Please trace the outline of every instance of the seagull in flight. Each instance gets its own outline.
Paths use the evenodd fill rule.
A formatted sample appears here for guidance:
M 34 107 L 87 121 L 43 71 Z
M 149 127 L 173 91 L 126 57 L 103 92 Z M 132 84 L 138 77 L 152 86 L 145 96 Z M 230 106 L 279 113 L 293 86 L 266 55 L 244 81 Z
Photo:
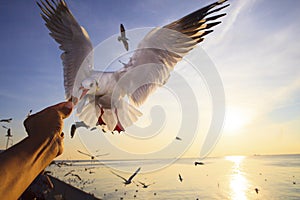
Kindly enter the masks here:
M 142 186 L 143 184 L 143 188 L 147 188 L 151 185 L 155 184 L 155 182 L 154 182 L 150 184 L 148 184 L 138 181 Z
M 82 121 L 78 121 L 80 122 L 75 122 L 75 123 L 71 125 L 71 129 L 70 132 L 71 138 L 73 138 L 77 129 L 78 128 L 83 127 L 87 129 L 91 128 Z M 96 127 L 94 127 L 89 130 L 92 131 L 96 129 Z
M 77 128 L 75 124 L 72 124 L 71 127 L 71 131 L 70 132 L 71 138 L 73 138 L 75 134 L 75 132 Z
M 93 159 L 94 161 L 95 157 L 105 156 L 110 154 L 109 153 L 94 155 L 93 155 L 83 152 L 79 150 L 77 150 L 78 152 L 82 154 L 90 157 L 92 161 Z
M 183 180 L 182 176 L 179 174 L 179 179 L 181 183 Z
M 72 170 L 68 172 L 63 176 L 65 177 L 73 173 L 74 172 L 76 171 L 74 170 Z
M 9 128 L 3 125 L 2 124 L 2 128 L 6 129 L 10 129 Z
M 119 40 L 121 43 L 121 40 L 123 44 L 125 49 L 128 51 L 129 49 L 128 42 L 126 41 L 130 40 L 126 37 L 126 34 L 125 29 L 123 24 L 120 24 L 120 31 L 121 35 L 119 36 L 118 37 L 118 42 Z
M 181 141 L 182 139 L 181 138 L 177 136 L 175 139 Z
M 137 175 L 141 168 L 140 166 L 128 179 L 125 178 L 112 171 L 111 172 L 115 175 L 124 180 L 123 184 L 124 183 L 126 185 L 131 184 L 132 183 L 132 179 Z
M 8 118 L 10 119 L 1 119 L 0 122 L 4 122 L 9 123 L 12 121 L 12 118 Z
M 227 0 L 220 0 L 199 9 L 181 18 L 161 27 L 154 28 L 141 40 L 129 61 L 118 70 L 114 71 L 98 71 L 94 70 L 94 55 L 92 43 L 86 30 L 77 21 L 64 0 L 40 0 L 37 4 L 41 10 L 41 15 L 45 22 L 46 27 L 49 29 L 51 37 L 60 45 L 59 47 L 63 52 L 61 55 L 63 65 L 65 94 L 67 100 L 72 101 L 76 104 L 76 110 L 78 117 L 91 127 L 98 125 L 102 126 L 103 130 L 121 132 L 136 122 L 142 114 L 137 107 L 144 103 L 150 94 L 168 81 L 170 74 L 179 61 L 200 43 L 203 41 L 205 36 L 213 32 L 212 28 L 221 23 L 220 18 L 226 15 L 226 13 L 217 13 L 230 5 L 229 4 L 223 5 Z M 121 37 L 125 38 L 125 30 L 121 23 Z
M 195 161 L 194 164 L 195 166 L 200 165 L 204 165 L 204 163 L 202 162 Z

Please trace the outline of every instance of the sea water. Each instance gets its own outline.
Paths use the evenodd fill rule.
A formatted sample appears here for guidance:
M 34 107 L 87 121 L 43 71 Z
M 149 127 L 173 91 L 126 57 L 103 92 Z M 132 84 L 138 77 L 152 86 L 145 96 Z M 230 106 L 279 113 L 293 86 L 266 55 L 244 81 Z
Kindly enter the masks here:
M 195 166 L 194 162 L 199 160 L 192 158 L 186 158 L 178 159 L 171 164 L 169 159 L 141 160 L 87 161 L 65 161 L 72 166 L 64 166 L 59 167 L 54 164 L 47 168 L 56 177 L 102 199 L 210 199 L 227 199 L 242 200 L 246 199 L 250 200 L 255 199 L 300 199 L 300 155 L 275 155 L 271 156 L 231 156 L 216 158 L 207 158 L 201 161 L 205 164 Z M 127 179 L 140 166 L 141 170 L 134 178 L 131 184 L 124 186 L 122 178 L 112 173 L 113 172 Z M 81 180 L 75 176 L 70 175 L 64 176 L 73 169 L 72 174 L 78 174 Z M 151 184 L 147 188 L 143 188 L 140 182 L 147 184 Z M 179 179 L 179 173 L 182 178 L 182 183 Z

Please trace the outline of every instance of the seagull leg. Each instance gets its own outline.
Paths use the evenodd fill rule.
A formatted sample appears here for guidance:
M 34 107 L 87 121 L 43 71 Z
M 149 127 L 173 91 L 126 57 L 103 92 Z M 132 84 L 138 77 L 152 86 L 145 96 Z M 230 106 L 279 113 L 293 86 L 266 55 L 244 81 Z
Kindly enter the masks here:
M 121 133 L 123 131 L 124 133 L 125 130 L 123 126 L 121 124 L 118 117 L 117 110 L 116 108 L 115 113 L 117 117 L 117 121 L 118 121 L 116 126 L 115 127 L 113 131 L 118 131 L 116 132 Z
M 106 125 L 104 121 L 102 120 L 102 116 L 104 112 L 103 108 L 101 106 L 100 111 L 101 109 L 101 113 L 98 119 L 98 123 L 100 126 L 105 125 Z

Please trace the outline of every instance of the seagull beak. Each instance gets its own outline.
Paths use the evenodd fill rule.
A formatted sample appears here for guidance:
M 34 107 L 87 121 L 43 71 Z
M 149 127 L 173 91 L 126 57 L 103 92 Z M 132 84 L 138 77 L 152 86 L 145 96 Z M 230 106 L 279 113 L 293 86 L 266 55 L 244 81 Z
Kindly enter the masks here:
M 89 90 L 90 89 L 87 89 L 82 86 L 78 88 L 80 89 L 78 90 L 82 90 L 82 93 L 79 99 L 81 99 L 86 95 Z

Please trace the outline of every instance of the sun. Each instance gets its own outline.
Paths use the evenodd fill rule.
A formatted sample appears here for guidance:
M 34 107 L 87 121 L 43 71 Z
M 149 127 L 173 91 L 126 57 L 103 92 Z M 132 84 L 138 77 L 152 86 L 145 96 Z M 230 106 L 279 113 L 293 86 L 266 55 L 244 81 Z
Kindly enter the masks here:
M 236 133 L 237 132 L 243 128 L 246 124 L 250 123 L 251 119 L 252 119 L 251 114 L 247 109 L 236 107 L 228 107 L 226 110 L 225 120 L 224 131 L 229 133 L 232 134 Z

